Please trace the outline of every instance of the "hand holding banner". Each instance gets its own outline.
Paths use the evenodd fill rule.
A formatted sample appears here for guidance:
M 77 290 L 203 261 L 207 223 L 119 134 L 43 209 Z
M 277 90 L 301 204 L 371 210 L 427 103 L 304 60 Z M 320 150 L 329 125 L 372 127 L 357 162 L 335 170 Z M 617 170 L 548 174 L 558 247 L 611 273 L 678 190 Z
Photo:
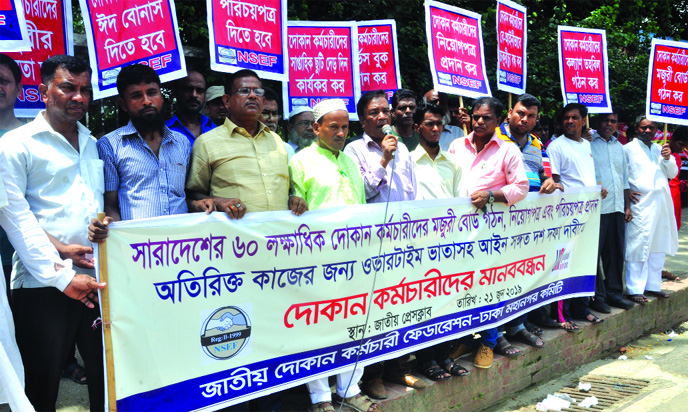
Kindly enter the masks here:
M 481 15 L 470 11 L 447 5 L 435 1 L 429 0 L 425 2 L 426 16 L 426 31 L 428 38 L 428 52 L 434 87 L 438 91 L 470 97 L 491 96 L 490 88 L 485 69 L 481 24 Z
M 560 76 L 564 105 L 571 103 L 577 103 L 584 104 L 588 109 L 588 113 L 607 113 L 612 111 L 609 93 L 608 66 L 606 35 L 604 30 L 558 26 L 558 41 Z
M 648 119 L 653 121 L 684 125 L 688 125 L 688 104 L 684 97 L 685 92 L 688 91 L 688 45 L 684 43 L 653 38 L 649 63 L 646 114 Z
M 498 56 L 497 79 L 498 89 L 516 94 L 526 93 L 527 66 L 526 61 L 527 37 L 527 29 L 526 8 L 508 0 L 499 0 L 497 6 L 497 17 L 496 21 L 497 27 Z

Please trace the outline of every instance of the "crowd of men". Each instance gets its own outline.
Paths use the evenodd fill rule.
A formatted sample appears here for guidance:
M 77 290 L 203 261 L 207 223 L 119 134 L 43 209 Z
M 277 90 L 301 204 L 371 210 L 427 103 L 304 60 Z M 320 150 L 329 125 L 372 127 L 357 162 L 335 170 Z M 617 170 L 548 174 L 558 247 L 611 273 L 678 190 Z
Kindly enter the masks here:
M 647 296 L 669 297 L 660 287 L 665 254 L 675 254 L 680 213 L 675 216 L 669 180 L 678 180 L 677 154 L 688 146 L 688 134 L 679 128 L 670 146 L 652 143 L 658 125 L 640 115 L 635 123 L 635 139 L 623 146 L 617 140 L 617 114 L 597 115 L 597 132 L 586 130 L 587 107 L 569 103 L 561 113 L 563 133 L 545 149 L 534 133 L 541 109 L 539 100 L 530 94 L 519 95 L 506 111 L 498 98 L 482 97 L 473 102 L 472 113 L 433 89 L 420 98 L 412 90 L 398 89 L 390 100 L 383 90 L 365 93 L 355 107 L 364 133 L 349 138 L 349 115 L 342 99 L 323 100 L 314 107 L 295 107 L 290 114 L 284 139 L 277 134 L 280 115 L 279 98 L 252 70 L 235 72 L 225 86 L 208 86 L 202 72 L 192 69 L 171 87 L 176 103 L 173 118 L 165 119 L 160 79 L 154 70 L 141 64 L 124 67 L 117 77 L 118 105 L 128 116 L 128 123 L 96 140 L 81 122 L 92 98 L 91 73 L 87 64 L 72 56 L 55 56 L 42 63 L 40 91 L 47 108 L 25 125 L 14 116 L 13 105 L 21 89 L 21 74 L 14 60 L 0 54 L 0 172 L 5 187 L 0 187 L 0 222 L 16 251 L 11 261 L 2 260 L 11 294 L 0 293 L 0 340 L 13 368 L 0 371 L 0 402 L 9 402 L 14 410 L 55 410 L 59 383 L 76 345 L 84 363 L 91 410 L 103 410 L 104 400 L 101 335 L 96 291 L 106 286 L 93 280 L 92 243 L 105 240 L 110 222 L 195 212 L 223 212 L 238 220 L 248 213 L 289 210 L 296 215 L 327 207 L 421 199 L 469 197 L 477 211 L 492 203 L 517 204 L 530 192 L 548 194 L 576 187 L 601 185 L 600 261 L 594 297 L 563 300 L 476 335 L 416 352 L 417 368 L 412 370 L 409 355 L 338 374 L 334 400 L 363 412 L 379 411 L 379 399 L 387 398 L 385 380 L 422 390 L 427 384 L 423 377 L 436 381 L 470 373 L 455 360 L 470 352 L 477 368 L 490 368 L 494 352 L 510 357 L 519 356 L 521 351 L 509 342 L 519 341 L 538 349 L 544 347 L 541 326 L 577 332 L 576 320 L 603 322 L 592 311 L 609 314 L 611 305 L 625 309 L 648 302 Z M 307 383 L 313 412 L 334 412 L 332 392 L 326 378 Z M 279 393 L 253 401 L 253 410 L 279 410 Z M 542 156 L 549 158 L 552 174 L 546 174 Z M 95 217 L 102 210 L 107 216 L 102 222 Z M 249 405 L 238 405 L 232 410 L 245 410 Z

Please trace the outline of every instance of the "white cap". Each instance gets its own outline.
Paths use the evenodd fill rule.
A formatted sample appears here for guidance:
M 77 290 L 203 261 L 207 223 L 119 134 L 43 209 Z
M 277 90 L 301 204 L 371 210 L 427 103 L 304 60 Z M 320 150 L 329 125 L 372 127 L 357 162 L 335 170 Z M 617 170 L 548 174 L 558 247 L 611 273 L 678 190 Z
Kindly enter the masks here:
M 290 112 L 289 117 L 290 118 L 291 118 L 305 112 L 311 112 L 314 110 L 307 106 L 303 105 L 305 106 L 297 106 Z
M 329 100 L 324 100 L 314 106 L 313 110 L 314 114 L 314 118 L 316 122 L 324 115 L 334 111 L 342 110 L 348 112 L 346 105 L 342 99 L 327 99 Z
M 219 97 L 222 97 L 225 93 L 225 91 L 224 86 L 211 86 L 207 88 L 206 92 L 205 101 L 208 102 L 213 100 Z

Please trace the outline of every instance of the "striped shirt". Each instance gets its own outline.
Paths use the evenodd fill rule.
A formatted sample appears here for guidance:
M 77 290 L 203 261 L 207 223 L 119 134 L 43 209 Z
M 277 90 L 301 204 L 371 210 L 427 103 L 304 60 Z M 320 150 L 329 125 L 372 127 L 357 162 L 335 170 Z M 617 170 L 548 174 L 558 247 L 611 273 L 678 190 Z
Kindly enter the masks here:
M 524 165 L 530 188 L 529 189 L 530 192 L 538 192 L 541 187 L 541 183 L 540 174 L 545 172 L 541 144 L 537 137 L 531 134 L 527 134 L 527 141 L 524 147 L 521 149 L 516 140 L 507 128 L 505 123 L 503 123 L 496 129 L 496 133 L 499 138 L 505 141 L 509 141 L 515 143 L 521 151 Z
M 185 182 L 191 151 L 191 145 L 185 136 L 166 127 L 163 128 L 163 137 L 158 157 L 154 153 L 135 128 L 131 122 L 103 137 L 96 143 L 100 157 L 104 162 L 105 192 L 118 191 L 120 213 L 122 220 L 128 220 L 187 213 L 187 207 L 185 199 Z

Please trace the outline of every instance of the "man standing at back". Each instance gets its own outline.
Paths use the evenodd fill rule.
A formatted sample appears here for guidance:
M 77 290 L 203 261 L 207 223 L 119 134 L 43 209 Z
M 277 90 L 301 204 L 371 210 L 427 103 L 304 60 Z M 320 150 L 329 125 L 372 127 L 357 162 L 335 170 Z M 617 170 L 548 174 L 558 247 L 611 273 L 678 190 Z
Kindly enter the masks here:
M 294 213 L 300 216 L 307 208 L 305 201 L 299 197 L 289 197 L 289 175 L 287 165 L 287 153 L 281 138 L 258 120 L 262 112 L 264 91 L 260 79 L 252 70 L 242 70 L 234 73 L 226 88 L 225 103 L 231 113 L 224 125 L 200 136 L 193 147 L 186 187 L 188 200 L 211 198 L 216 209 L 227 213 L 233 218 L 241 218 L 246 213 L 289 209 Z M 190 205 L 190 211 L 206 211 Z
M 395 134 L 406 146 L 409 151 L 413 151 L 418 145 L 420 141 L 420 137 L 414 129 L 413 116 L 418 104 L 416 95 L 413 91 L 406 89 L 399 89 L 394 94 L 391 101 L 395 124 L 393 128 Z
M 39 90 L 47 108 L 31 122 L 3 136 L 1 150 L 9 172 L 16 180 L 17 186 L 24 195 L 32 211 L 63 259 L 71 258 L 75 265 L 91 270 L 80 270 L 93 276 L 93 265 L 90 261 L 91 248 L 88 239 L 87 224 L 103 207 L 103 162 L 99 159 L 95 140 L 79 121 L 86 113 L 92 93 L 90 68 L 76 57 L 57 55 L 42 63 Z M 99 309 L 90 309 L 60 293 L 60 286 L 46 287 L 26 270 L 22 262 L 15 258 L 12 289 L 17 342 L 21 352 L 26 374 L 26 393 L 35 408 L 42 411 L 54 411 L 57 398 L 61 371 L 75 342 L 85 363 L 91 410 L 104 410 L 103 358 L 100 327 L 92 327 L 99 316 Z
M 172 95 L 176 99 L 175 112 L 166 124 L 169 128 L 182 134 L 187 137 L 192 144 L 198 136 L 211 130 L 217 126 L 207 117 L 200 112 L 204 109 L 206 90 L 206 81 L 203 75 L 196 70 L 190 69 L 187 73 L 187 77 L 175 81 L 172 88 Z
M 625 225 L 633 219 L 630 203 L 630 187 L 628 181 L 628 167 L 627 158 L 622 144 L 618 141 L 617 134 L 618 115 L 614 113 L 605 113 L 597 116 L 596 120 L 598 125 L 597 132 L 593 136 L 591 148 L 594 161 L 596 178 L 608 191 L 608 195 L 601 203 L 599 253 L 604 275 L 598 270 L 596 282 L 595 299 L 589 306 L 593 309 L 606 314 L 611 312 L 610 305 L 628 310 L 634 306 L 632 302 L 623 298 L 623 270 L 625 246 Z

